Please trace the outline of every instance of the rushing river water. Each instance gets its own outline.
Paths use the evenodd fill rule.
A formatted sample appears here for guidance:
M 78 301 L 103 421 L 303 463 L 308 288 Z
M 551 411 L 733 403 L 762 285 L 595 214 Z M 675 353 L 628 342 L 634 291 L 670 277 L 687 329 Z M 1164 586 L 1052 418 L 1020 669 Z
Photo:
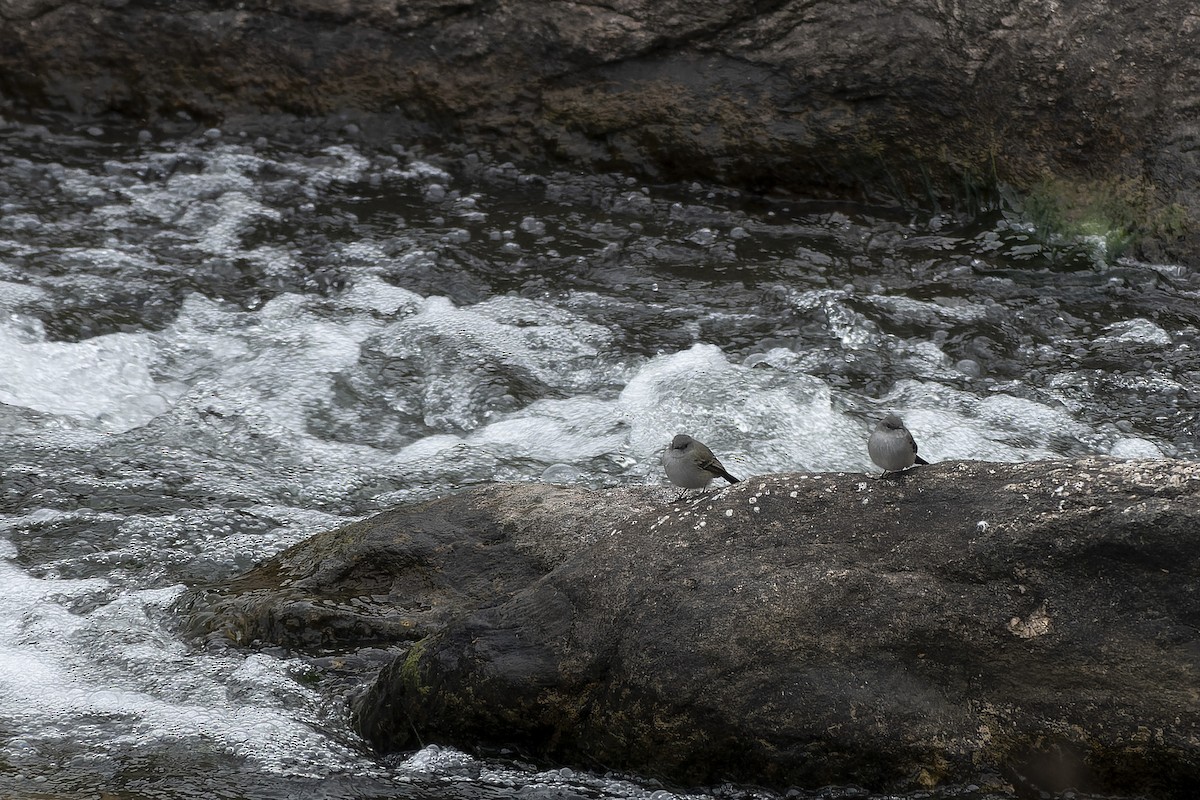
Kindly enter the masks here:
M 554 770 L 430 747 L 413 756 L 377 758 L 349 732 L 341 705 L 303 657 L 277 652 L 210 651 L 178 636 L 175 604 L 186 587 L 230 577 L 302 538 L 381 508 L 484 481 L 550 479 L 592 486 L 663 481 L 657 455 L 672 433 L 686 430 L 708 442 L 733 473 L 871 469 L 864 444 L 871 422 L 885 409 L 902 413 L 928 459 L 1022 460 L 1089 454 L 1194 457 L 1199 364 L 1197 276 L 1185 267 L 1122 262 L 1107 267 L 1089 246 L 1045 241 L 1000 212 L 969 218 L 770 200 L 703 185 L 652 186 L 623 176 L 528 172 L 483 153 L 442 154 L 363 143 L 354 129 L 306 136 L 294 122 L 277 136 L 179 126 L 173 131 L 0 121 L 0 796 L 50 798 L 671 797 L 650 779 Z M 757 796 L 753 790 L 722 787 L 703 796 Z M 795 796 L 868 797 L 845 788 Z M 978 797 L 972 786 L 941 796 Z

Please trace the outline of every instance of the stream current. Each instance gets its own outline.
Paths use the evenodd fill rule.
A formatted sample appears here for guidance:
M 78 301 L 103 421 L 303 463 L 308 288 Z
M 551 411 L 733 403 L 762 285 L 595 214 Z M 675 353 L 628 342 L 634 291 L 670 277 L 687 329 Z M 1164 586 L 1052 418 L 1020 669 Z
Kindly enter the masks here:
M 285 120 L 274 135 L 179 124 L 157 131 L 48 118 L 0 123 L 0 796 L 48 798 L 674 798 L 650 778 L 549 768 L 435 747 L 382 758 L 358 742 L 312 664 L 294 653 L 211 650 L 180 638 L 175 604 L 186 588 L 230 577 L 311 534 L 392 506 L 487 481 L 551 481 L 595 487 L 664 482 L 658 454 L 676 431 L 704 439 L 736 476 L 786 471 L 873 471 L 864 444 L 872 423 L 888 409 L 902 414 L 927 458 L 1011 461 L 1091 455 L 1195 458 L 1200 280 L 1189 267 L 1103 260 L 1094 243 L 1052 241 L 1004 212 L 956 216 L 762 198 L 703 184 L 654 185 L 626 176 L 526 170 L 483 153 L 367 143 L 354 127 L 312 132 Z M 774 797 L 754 788 L 712 787 L 694 797 Z M 880 797 L 844 787 L 791 793 L 795 797 Z M 937 797 L 984 797 L 970 786 Z

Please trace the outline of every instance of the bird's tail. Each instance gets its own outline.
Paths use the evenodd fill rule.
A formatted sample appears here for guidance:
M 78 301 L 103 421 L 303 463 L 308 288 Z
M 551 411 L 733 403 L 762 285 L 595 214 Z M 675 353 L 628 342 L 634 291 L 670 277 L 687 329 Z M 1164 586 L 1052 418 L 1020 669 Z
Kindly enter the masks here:
M 733 476 L 728 472 L 719 464 L 710 464 L 705 466 L 706 469 L 717 476 L 722 477 L 731 484 L 739 483 L 741 480 Z
M 914 462 L 917 465 L 928 465 L 928 463 L 925 459 L 916 454 Z

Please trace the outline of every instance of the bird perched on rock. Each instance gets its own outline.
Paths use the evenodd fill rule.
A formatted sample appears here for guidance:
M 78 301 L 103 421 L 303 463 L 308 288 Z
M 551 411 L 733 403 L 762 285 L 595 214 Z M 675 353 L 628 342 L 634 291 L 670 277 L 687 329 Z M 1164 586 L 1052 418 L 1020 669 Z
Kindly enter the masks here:
M 911 434 L 897 415 L 889 413 L 880 421 L 868 440 L 868 452 L 872 461 L 884 470 L 884 474 L 903 470 L 915 464 L 924 465 L 929 463 L 918 455 L 918 448 Z
M 677 434 L 664 453 L 663 464 L 670 482 L 684 489 L 676 500 L 681 499 L 688 489 L 705 489 L 715 477 L 722 477 L 732 485 L 740 480 L 728 473 L 720 462 L 705 444 L 685 434 Z

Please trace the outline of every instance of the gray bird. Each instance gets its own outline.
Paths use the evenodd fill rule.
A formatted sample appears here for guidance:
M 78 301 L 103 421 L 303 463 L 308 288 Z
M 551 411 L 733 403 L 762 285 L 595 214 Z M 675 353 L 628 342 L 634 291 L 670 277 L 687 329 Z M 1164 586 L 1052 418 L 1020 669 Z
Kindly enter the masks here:
M 879 423 L 868 440 L 868 452 L 872 461 L 884 470 L 884 474 L 903 470 L 915 464 L 924 465 L 929 463 L 918 455 L 918 448 L 911 434 L 897 415 L 889 413 Z
M 732 485 L 740 480 L 728 473 L 720 462 L 706 445 L 686 434 L 678 434 L 673 438 L 664 455 L 663 462 L 666 473 L 670 481 L 684 490 L 677 499 L 682 498 L 688 489 L 705 489 L 715 477 L 722 477 Z

